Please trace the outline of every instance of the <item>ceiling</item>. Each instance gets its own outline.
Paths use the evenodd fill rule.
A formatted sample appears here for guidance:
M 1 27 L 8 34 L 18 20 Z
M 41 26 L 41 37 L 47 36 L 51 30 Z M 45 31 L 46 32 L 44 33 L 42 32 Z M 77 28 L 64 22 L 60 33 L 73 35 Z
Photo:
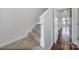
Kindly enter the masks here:
M 56 8 L 54 9 L 55 15 L 55 17 L 66 17 L 70 16 L 70 8 Z

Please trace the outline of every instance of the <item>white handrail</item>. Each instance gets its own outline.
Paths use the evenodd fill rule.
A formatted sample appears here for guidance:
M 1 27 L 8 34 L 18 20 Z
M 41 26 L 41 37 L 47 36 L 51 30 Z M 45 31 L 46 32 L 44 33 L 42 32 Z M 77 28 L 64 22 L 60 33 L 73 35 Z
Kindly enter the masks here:
M 38 18 L 43 18 L 48 12 L 48 8 L 47 10 Z

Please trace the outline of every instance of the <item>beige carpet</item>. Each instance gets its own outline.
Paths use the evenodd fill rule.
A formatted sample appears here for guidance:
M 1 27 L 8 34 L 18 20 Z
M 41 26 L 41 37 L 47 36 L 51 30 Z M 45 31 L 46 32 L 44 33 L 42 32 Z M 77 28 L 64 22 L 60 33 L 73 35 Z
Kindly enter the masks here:
M 12 43 L 1 48 L 3 50 L 30 50 L 34 48 L 35 47 L 40 45 L 40 41 L 39 43 L 40 39 L 40 25 L 36 25 L 32 30 L 29 34 L 28 32 L 28 36 L 24 38 Z

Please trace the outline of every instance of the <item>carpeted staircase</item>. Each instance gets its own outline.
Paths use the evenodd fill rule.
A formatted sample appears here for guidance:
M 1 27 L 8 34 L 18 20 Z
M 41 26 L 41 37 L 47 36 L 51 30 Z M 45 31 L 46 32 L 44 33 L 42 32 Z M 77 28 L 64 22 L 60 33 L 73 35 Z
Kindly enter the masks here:
M 39 47 L 40 45 L 40 25 L 38 24 L 37 23 L 29 34 L 28 32 L 28 36 L 23 38 L 24 39 L 21 39 L 17 41 L 7 45 L 1 48 L 3 50 L 31 50 L 36 48 L 34 47 Z

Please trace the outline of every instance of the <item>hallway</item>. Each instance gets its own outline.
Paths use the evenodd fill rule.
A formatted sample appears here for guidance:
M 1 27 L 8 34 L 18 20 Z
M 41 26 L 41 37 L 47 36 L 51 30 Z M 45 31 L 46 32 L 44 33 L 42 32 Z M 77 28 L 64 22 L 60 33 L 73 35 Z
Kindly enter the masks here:
M 70 39 L 69 38 L 68 27 L 66 32 L 66 28 L 64 28 L 60 30 L 58 34 L 58 39 L 55 45 L 55 43 L 54 43 L 51 48 L 51 50 L 78 50 L 79 48 L 76 46 L 78 45 L 76 45 L 70 41 L 71 40 L 73 39 L 68 40 Z

